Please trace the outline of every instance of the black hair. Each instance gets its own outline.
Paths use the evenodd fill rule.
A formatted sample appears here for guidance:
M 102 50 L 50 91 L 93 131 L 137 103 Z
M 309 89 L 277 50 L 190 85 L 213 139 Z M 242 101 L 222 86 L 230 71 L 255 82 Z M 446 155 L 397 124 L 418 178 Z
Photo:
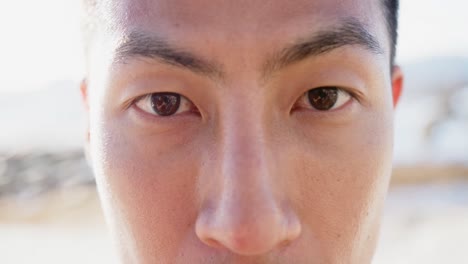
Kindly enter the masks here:
M 384 14 L 386 21 L 388 31 L 390 38 L 391 49 L 390 53 L 391 65 L 393 66 L 395 58 L 396 49 L 398 36 L 398 18 L 399 4 L 399 0 L 382 0 L 383 2 Z
M 390 61 L 392 67 L 395 59 L 398 34 L 398 22 L 399 0 L 380 0 L 383 10 L 383 14 L 386 21 L 386 25 L 387 29 L 390 39 Z M 85 13 L 85 17 L 83 17 L 83 29 L 85 40 L 85 49 L 87 49 L 88 42 L 90 38 L 91 33 L 96 26 L 94 21 L 98 15 L 96 9 L 98 0 L 82 0 Z

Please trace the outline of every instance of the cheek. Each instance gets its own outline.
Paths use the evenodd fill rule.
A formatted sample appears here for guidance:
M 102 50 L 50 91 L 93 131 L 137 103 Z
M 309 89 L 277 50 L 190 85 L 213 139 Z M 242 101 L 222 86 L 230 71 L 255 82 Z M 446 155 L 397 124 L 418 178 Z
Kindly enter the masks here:
M 322 128 L 318 132 L 312 129 L 301 138 L 302 144 L 294 144 L 301 147 L 298 151 L 302 154 L 296 162 L 297 185 L 295 186 L 297 199 L 305 222 L 322 243 L 329 256 L 344 256 L 366 263 L 364 259 L 371 256 L 375 242 L 382 204 L 387 190 L 391 169 L 392 147 L 392 118 L 373 115 L 367 116 L 363 115 L 355 122 L 344 127 Z
M 122 252 L 132 252 L 137 255 L 128 258 L 149 261 L 148 257 L 169 256 L 177 254 L 178 244 L 193 232 L 191 225 L 195 222 L 197 205 L 195 190 L 197 169 L 195 165 L 197 161 L 190 144 L 182 144 L 183 138 L 163 137 L 135 131 L 126 123 L 119 120 L 115 122 L 105 122 L 92 134 L 93 158 L 98 187 L 100 192 L 102 203 L 111 227 L 117 236 L 116 240 L 124 243 Z

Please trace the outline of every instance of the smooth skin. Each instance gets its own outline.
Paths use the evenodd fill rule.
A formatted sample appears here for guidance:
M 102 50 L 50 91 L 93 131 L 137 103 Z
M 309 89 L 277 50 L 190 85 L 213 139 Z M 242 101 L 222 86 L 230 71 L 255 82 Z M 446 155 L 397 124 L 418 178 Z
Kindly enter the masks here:
M 402 74 L 399 68 L 390 66 L 390 40 L 379 0 L 214 1 L 206 0 L 101 0 L 100 5 L 100 21 L 89 47 L 87 76 L 81 88 L 89 122 L 87 153 L 94 171 L 104 211 L 123 263 L 337 263 L 356 264 L 371 263 L 377 240 L 381 213 L 391 175 L 394 109 L 402 89 Z M 348 21 L 357 21 L 376 39 L 380 52 L 358 43 L 350 43 L 281 63 L 277 60 L 285 49 L 320 33 L 341 28 Z M 313 107 L 304 95 L 311 89 L 331 86 L 340 88 L 340 101 L 332 110 L 320 111 Z M 163 92 L 183 95 L 177 114 L 161 116 L 154 112 L 147 95 Z

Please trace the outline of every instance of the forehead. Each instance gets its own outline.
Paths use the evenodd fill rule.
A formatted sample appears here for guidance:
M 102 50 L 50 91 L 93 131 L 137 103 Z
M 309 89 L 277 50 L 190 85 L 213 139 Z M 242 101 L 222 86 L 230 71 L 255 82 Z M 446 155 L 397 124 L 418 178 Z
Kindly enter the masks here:
M 209 31 L 213 34 L 235 34 L 240 37 L 255 34 L 260 34 L 264 36 L 268 34 L 281 34 L 305 31 L 310 32 L 316 28 L 323 27 L 334 23 L 339 19 L 350 17 L 356 18 L 377 33 L 384 28 L 382 8 L 379 0 L 296 0 L 292 1 L 282 0 L 244 0 L 230 1 L 206 0 L 104 0 L 105 12 L 104 17 L 108 18 L 114 29 L 123 32 L 131 30 L 143 30 L 149 32 L 157 31 L 159 35 L 172 35 L 176 37 L 178 33 L 185 35 L 189 32 L 201 33 Z

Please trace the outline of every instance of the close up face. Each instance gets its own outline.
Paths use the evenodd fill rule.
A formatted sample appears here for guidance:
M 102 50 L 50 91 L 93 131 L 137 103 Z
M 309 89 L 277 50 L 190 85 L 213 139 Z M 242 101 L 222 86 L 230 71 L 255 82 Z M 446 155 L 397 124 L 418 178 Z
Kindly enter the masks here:
M 381 3 L 377 0 L 320 0 L 274 1 L 102 0 L 96 8 L 101 14 L 88 53 L 88 74 L 82 89 L 89 116 L 89 133 L 88 150 L 105 214 L 124 263 L 370 263 L 376 245 L 381 211 L 391 174 L 393 130 L 393 108 L 401 88 L 401 74 L 390 71 L 390 42 Z

